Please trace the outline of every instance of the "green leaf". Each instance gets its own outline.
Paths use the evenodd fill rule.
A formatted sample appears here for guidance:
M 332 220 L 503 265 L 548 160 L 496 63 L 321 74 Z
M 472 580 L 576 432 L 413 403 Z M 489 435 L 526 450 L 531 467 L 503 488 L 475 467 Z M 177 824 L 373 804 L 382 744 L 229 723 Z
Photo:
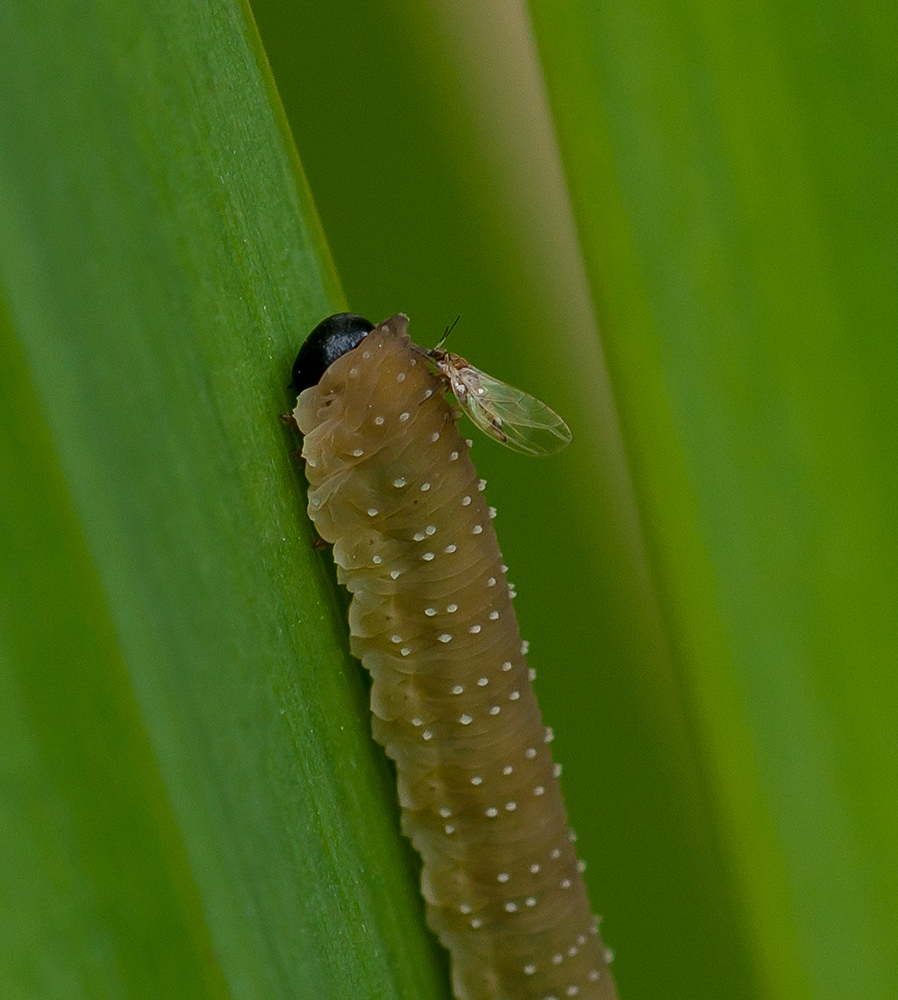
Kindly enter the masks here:
M 32 4 L 15 0 L 0 10 L 0 285 L 4 436 L 0 451 L 0 774 L 0 994 L 7 998 L 445 996 L 445 962 L 425 929 L 409 851 L 399 837 L 392 780 L 371 739 L 363 679 L 346 652 L 345 628 L 325 556 L 314 551 L 293 435 L 279 423 L 293 356 L 303 332 L 342 302 L 253 27 L 238 4 Z
M 590 276 L 600 313 L 647 532 L 699 737 L 709 762 L 708 775 L 768 997 L 895 997 L 898 770 L 896 763 L 898 536 L 891 526 L 898 496 L 894 457 L 897 407 L 895 317 L 898 312 L 896 146 L 880 124 L 894 114 L 898 20 L 888 5 L 778 3 L 610 8 L 581 3 L 560 8 L 537 0 L 532 4 Z

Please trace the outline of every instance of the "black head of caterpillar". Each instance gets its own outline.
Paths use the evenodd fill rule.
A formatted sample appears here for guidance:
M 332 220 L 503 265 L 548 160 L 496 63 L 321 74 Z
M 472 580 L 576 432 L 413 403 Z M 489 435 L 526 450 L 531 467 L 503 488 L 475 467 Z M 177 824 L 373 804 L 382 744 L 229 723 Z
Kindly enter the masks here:
M 359 345 L 375 325 L 360 315 L 349 313 L 337 313 L 323 320 L 309 335 L 303 344 L 293 366 L 290 387 L 299 392 L 318 383 L 328 367 L 340 357 Z

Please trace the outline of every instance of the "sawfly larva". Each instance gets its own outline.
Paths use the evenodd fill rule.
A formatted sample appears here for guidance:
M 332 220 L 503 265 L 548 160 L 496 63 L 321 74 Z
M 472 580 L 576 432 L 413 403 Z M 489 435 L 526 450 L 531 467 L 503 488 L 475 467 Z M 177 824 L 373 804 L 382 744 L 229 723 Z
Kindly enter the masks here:
M 571 440 L 566 424 L 543 403 L 488 376 L 439 347 L 430 352 L 409 342 L 406 316 L 399 314 L 376 326 L 353 314 L 336 314 L 317 326 L 301 350 L 292 375 L 299 395 L 293 416 L 304 437 L 302 452 L 309 482 L 309 513 L 322 539 L 332 544 L 339 579 L 353 595 L 349 615 L 352 651 L 372 674 L 373 735 L 396 763 L 403 829 L 423 859 L 422 886 L 428 923 L 450 952 L 456 1000 L 615 1000 L 616 992 L 596 919 L 592 914 L 550 751 L 551 731 L 542 725 L 504 567 L 482 486 L 457 427 L 458 411 L 446 398 L 448 388 L 482 430 L 518 451 L 547 455 Z

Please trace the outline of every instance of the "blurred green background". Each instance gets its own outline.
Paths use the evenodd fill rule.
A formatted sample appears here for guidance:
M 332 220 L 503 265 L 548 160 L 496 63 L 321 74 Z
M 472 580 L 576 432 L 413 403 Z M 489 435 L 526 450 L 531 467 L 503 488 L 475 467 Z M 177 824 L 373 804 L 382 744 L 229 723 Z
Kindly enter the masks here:
M 275 417 L 290 405 L 286 374 L 302 337 L 326 314 L 346 305 L 374 320 L 406 310 L 415 340 L 430 346 L 459 314 L 452 347 L 489 372 L 546 400 L 571 423 L 575 443 L 560 457 L 531 462 L 481 438 L 474 442 L 532 656 L 594 905 L 602 915 L 622 998 L 894 998 L 898 993 L 898 630 L 896 609 L 898 214 L 896 129 L 898 11 L 883 3 L 643 4 L 460 2 L 253 3 L 156 1 L 137 10 L 110 0 L 39 5 L 13 0 L 0 8 L 0 869 L 0 997 L 449 997 L 445 957 L 424 929 L 413 855 L 399 836 L 392 776 L 370 734 L 364 677 L 346 651 L 346 621 L 327 553 L 315 552 L 291 436 Z

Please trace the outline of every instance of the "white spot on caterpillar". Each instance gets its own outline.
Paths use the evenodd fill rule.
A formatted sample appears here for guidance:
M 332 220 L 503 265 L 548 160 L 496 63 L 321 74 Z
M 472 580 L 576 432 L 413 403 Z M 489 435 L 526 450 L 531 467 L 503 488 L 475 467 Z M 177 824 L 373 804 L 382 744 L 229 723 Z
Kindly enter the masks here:
M 473 917 L 470 922 L 470 926 L 474 929 L 479 929 L 482 925 L 482 919 L 477 917 Z
M 433 394 L 433 390 L 431 389 L 427 389 L 424 394 L 424 400 L 426 400 L 430 398 Z
M 397 374 L 396 379 L 397 382 L 400 383 L 404 382 L 406 380 L 407 376 L 405 372 L 401 372 Z
M 517 803 L 514 801 L 510 801 L 505 804 L 505 809 L 509 812 L 515 811 L 517 807 Z
M 477 485 L 478 491 L 482 492 L 485 490 L 487 483 L 485 479 L 479 479 Z
M 585 872 L 587 866 L 585 861 L 581 859 L 577 861 L 577 870 L 581 873 Z
M 506 565 L 502 564 L 501 566 L 500 564 L 500 570 L 503 574 L 507 574 L 508 568 Z
M 385 422 L 385 418 L 379 415 L 374 417 L 374 422 L 376 426 L 382 426 Z
M 489 712 L 490 715 L 493 716 L 499 715 L 501 711 L 501 707 L 497 705 L 490 707 Z
M 469 915 L 472 911 L 472 906 L 467 903 L 462 903 L 459 907 L 459 911 L 464 915 Z
M 504 672 L 508 672 L 512 670 L 513 666 L 510 661 L 507 661 L 502 664 L 501 669 Z
M 480 535 L 483 531 L 483 527 L 481 524 L 477 524 L 472 528 L 471 535 Z
M 599 981 L 598 980 L 600 976 L 599 971 L 595 969 L 589 971 L 587 979 L 591 982 Z
M 515 690 L 509 693 L 509 701 L 514 701 L 519 700 L 520 696 L 520 691 Z
M 456 827 L 451 824 L 446 824 L 444 827 L 444 831 L 446 835 L 450 835 L 456 832 Z
M 407 422 L 410 418 L 410 413 L 406 411 L 400 414 L 399 419 L 400 422 Z
M 572 883 L 569 878 L 565 878 L 559 883 L 561 888 L 566 890 L 571 888 Z
M 482 776 L 475 775 L 471 777 L 470 781 L 472 785 L 478 786 L 482 784 L 483 780 Z
M 497 881 L 501 883 L 505 883 L 509 881 L 510 875 L 506 872 L 500 872 L 497 876 Z
M 447 633 L 442 633 L 438 638 L 439 641 L 443 643 L 448 643 L 453 639 L 452 635 Z
M 440 437 L 440 433 L 438 432 L 433 432 L 431 435 L 430 439 L 431 443 L 434 443 L 438 441 Z
M 430 490 L 431 486 L 430 482 L 425 482 L 421 484 L 420 489 L 421 492 L 426 492 Z
M 422 557 L 422 561 L 432 561 L 435 557 L 434 552 L 425 552 Z
M 369 360 L 371 356 L 371 351 L 367 349 L 363 351 L 362 356 L 364 360 Z
M 473 717 L 469 714 L 465 713 L 460 716 L 458 720 L 460 724 L 465 726 L 470 725 L 473 721 Z
M 450 807 L 446 806 L 441 806 L 438 811 L 441 817 L 446 818 L 450 817 L 452 815 L 452 811 Z
M 497 509 L 494 507 L 488 507 L 488 515 L 490 519 L 495 519 L 497 515 Z
M 464 689 L 463 685 L 456 685 L 452 688 L 451 693 L 455 695 L 459 695 L 463 693 Z
M 371 507 L 373 508 L 368 508 L 367 512 L 368 516 L 372 517 L 376 517 L 379 513 L 379 509 Z
M 551 743 L 554 739 L 554 733 L 552 727 L 546 727 L 545 731 L 544 740 L 545 743 Z
M 361 448 L 355 448 L 352 453 L 354 457 L 362 457 L 364 454 L 364 450 Z
M 577 945 L 582 947 L 586 943 L 587 939 L 586 935 L 581 934 L 577 938 Z
M 401 575 L 401 571 L 395 569 L 390 571 L 390 577 L 395 581 Z
M 424 610 L 425 616 L 432 617 L 437 614 L 437 610 L 435 608 L 429 607 Z
M 490 807 L 485 810 L 485 815 L 489 818 L 495 818 L 498 814 L 498 809 L 494 807 Z
M 563 960 L 563 956 L 560 952 L 553 955 L 551 960 L 554 965 L 560 965 Z
M 422 531 L 417 531 L 413 536 L 413 540 L 417 542 L 425 540 L 426 534 Z
M 398 644 L 402 642 L 402 640 L 401 636 L 397 635 L 393 635 L 392 637 L 391 635 L 391 640 L 394 644 Z
M 405 477 L 398 477 L 392 481 L 395 488 L 402 488 L 407 485 L 407 481 Z
M 471 504 L 472 500 L 471 496 L 466 495 L 462 498 L 461 505 L 463 506 L 467 506 Z
M 577 996 L 579 992 L 579 988 L 575 985 L 570 985 L 566 988 L 565 992 L 567 996 L 572 997 Z
M 562 765 L 559 763 L 555 763 L 553 766 L 553 775 L 558 778 L 562 772 Z
M 614 954 L 613 950 L 609 948 L 605 948 L 603 952 L 603 958 L 606 964 L 610 964 L 614 959 Z
M 504 906 L 505 910 L 510 913 L 517 912 L 518 908 L 518 904 L 514 902 L 506 902 Z
M 535 863 L 530 866 L 530 872 L 533 874 L 538 874 L 541 870 L 541 866 L 537 863 Z
M 478 623 L 469 627 L 469 632 L 472 634 L 479 634 L 481 631 L 481 627 Z
M 426 535 L 431 536 L 435 534 L 437 530 L 436 526 L 432 525 L 428 525 L 425 529 Z
M 382 557 L 379 555 L 375 555 L 371 558 L 374 565 L 381 565 L 383 561 Z
M 415 716 L 411 721 L 412 726 L 419 727 L 423 725 L 423 720 Z
M 528 678 L 531 682 L 535 681 L 537 674 L 535 668 L 528 668 Z
M 529 653 L 530 645 L 529 641 L 523 640 L 520 647 L 521 654 L 526 656 Z
M 537 901 L 536 897 L 530 896 L 525 898 L 525 905 L 532 908 L 536 905 Z
M 448 605 L 446 609 L 448 614 L 455 613 L 458 609 L 458 605 L 453 603 Z
M 477 685 L 483 687 L 487 686 L 489 683 L 489 679 L 486 677 L 482 677 L 477 680 Z
M 550 852 L 550 858 L 555 861 L 561 857 L 561 850 L 558 848 L 553 848 Z
M 465 443 L 468 448 L 470 449 L 473 445 L 473 440 L 471 439 L 465 439 Z
M 537 752 L 536 748 L 530 747 L 525 752 L 525 757 L 528 759 L 533 759 L 537 756 Z
M 357 378 L 359 374 L 359 371 L 357 367 L 352 367 L 349 372 L 349 376 L 353 378 Z
M 535 974 L 538 966 L 531 964 L 529 964 L 524 966 L 522 970 L 524 974 L 529 976 Z
M 410 656 L 411 650 L 409 647 L 402 647 L 400 650 L 401 655 L 404 657 Z
M 576 842 L 578 838 L 576 833 L 573 829 L 569 829 L 568 834 L 568 840 L 571 842 Z
M 429 729 L 425 729 L 422 733 L 422 738 L 426 741 L 430 741 L 433 737 L 433 732 Z
M 459 458 L 459 454 L 458 451 L 452 451 L 449 456 L 449 460 L 450 462 L 455 461 Z
M 502 772 L 503 775 L 507 776 L 511 775 L 514 771 L 513 765 L 507 765 L 503 767 Z
M 500 618 L 499 612 L 494 610 L 489 613 L 488 618 L 493 621 L 498 620 L 499 616 Z
M 495 577 L 490 577 L 487 581 L 487 587 L 495 587 L 497 582 Z
M 545 790 L 544 786 L 539 785 L 534 788 L 533 793 L 536 797 L 544 795 Z
M 452 554 L 457 551 L 457 546 L 454 544 L 450 544 L 445 547 L 443 551 L 447 554 Z

